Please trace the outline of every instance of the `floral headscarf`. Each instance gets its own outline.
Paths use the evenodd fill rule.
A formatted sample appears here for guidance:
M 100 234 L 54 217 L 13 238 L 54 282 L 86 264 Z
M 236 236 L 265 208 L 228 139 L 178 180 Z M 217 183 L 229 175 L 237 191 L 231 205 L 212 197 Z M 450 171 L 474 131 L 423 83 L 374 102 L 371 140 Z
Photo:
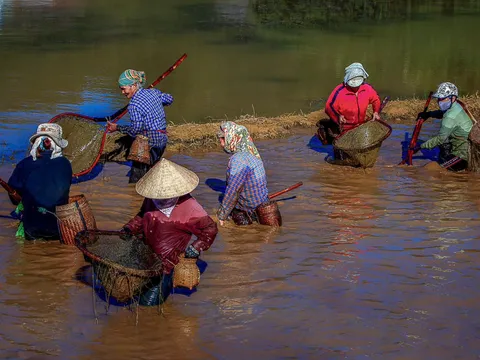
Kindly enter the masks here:
M 225 140 L 225 150 L 230 153 L 244 152 L 248 152 L 257 157 L 257 158 L 261 158 L 259 153 L 246 127 L 237 124 L 231 121 L 228 121 L 221 124 L 220 128 L 223 133 Z
M 123 72 L 119 77 L 119 78 L 118 82 L 119 86 L 130 86 L 139 83 L 142 87 L 146 82 L 145 72 L 141 71 L 137 71 L 132 69 L 128 69 Z

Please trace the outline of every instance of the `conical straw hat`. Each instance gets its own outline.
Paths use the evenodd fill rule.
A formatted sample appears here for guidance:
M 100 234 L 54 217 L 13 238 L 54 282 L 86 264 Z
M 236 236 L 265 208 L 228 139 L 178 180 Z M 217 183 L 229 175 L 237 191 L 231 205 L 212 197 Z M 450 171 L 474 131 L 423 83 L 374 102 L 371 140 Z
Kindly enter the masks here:
M 167 199 L 181 196 L 189 193 L 195 189 L 198 186 L 199 180 L 198 176 L 190 170 L 164 158 L 163 158 L 154 166 L 137 182 L 136 187 L 137 193 L 147 198 L 156 199 Z

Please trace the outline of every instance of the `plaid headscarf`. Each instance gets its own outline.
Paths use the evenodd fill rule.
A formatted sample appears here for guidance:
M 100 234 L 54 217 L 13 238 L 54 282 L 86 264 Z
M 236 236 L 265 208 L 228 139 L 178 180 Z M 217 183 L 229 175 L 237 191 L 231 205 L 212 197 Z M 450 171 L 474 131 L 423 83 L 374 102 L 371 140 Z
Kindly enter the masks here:
M 118 83 L 120 87 L 125 86 L 130 86 L 135 84 L 138 83 L 143 86 L 145 84 L 146 80 L 145 72 L 141 71 L 137 71 L 132 69 L 127 69 L 129 70 L 126 70 L 121 74 L 119 78 Z
M 227 121 L 222 123 L 220 127 L 225 139 L 225 150 L 230 153 L 244 152 L 248 152 L 260 159 L 260 155 L 247 129 L 243 126 L 231 121 Z

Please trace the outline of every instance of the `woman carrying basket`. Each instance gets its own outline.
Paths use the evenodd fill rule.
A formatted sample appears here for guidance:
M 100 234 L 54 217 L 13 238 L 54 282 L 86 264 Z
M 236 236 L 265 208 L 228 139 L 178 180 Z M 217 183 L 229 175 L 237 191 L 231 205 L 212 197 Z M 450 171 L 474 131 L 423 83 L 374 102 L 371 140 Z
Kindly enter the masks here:
M 257 220 L 255 211 L 258 206 L 269 201 L 268 196 L 267 181 L 264 166 L 258 151 L 252 140 L 246 128 L 231 121 L 226 121 L 220 126 L 220 130 L 217 135 L 225 152 L 232 155 L 230 158 L 227 170 L 227 184 L 224 197 L 217 214 L 221 225 L 223 225 L 230 215 L 232 219 L 238 225 L 247 225 Z
M 366 113 L 369 105 L 373 105 L 373 120 L 380 120 L 379 114 L 381 103 L 379 96 L 373 87 L 365 82 L 369 75 L 360 63 L 353 63 L 345 68 L 345 72 L 344 81 L 333 90 L 328 99 L 326 104 L 325 111 L 330 118 L 326 120 L 322 120 L 317 123 L 318 129 L 317 135 L 324 145 L 332 144 L 334 138 L 341 133 L 347 131 L 360 124 L 366 122 Z
M 171 280 L 172 271 L 179 260 L 179 256 L 184 253 L 187 258 L 198 258 L 201 251 L 208 250 L 214 241 L 218 231 L 217 225 L 198 202 L 189 194 L 198 186 L 199 178 L 195 173 L 166 159 L 163 158 L 136 183 L 136 192 L 145 198 L 139 213 L 123 227 L 122 232 L 135 235 L 143 234 L 146 242 L 163 261 L 164 282 Z M 193 235 L 197 238 L 189 245 Z
M 70 163 L 63 155 L 62 150 L 67 147 L 68 143 L 62 136 L 62 129 L 58 124 L 47 123 L 38 125 L 37 132 L 30 138 L 31 146 L 30 156 L 20 161 L 15 168 L 8 182 L 9 186 L 21 196 L 22 200 L 20 204 L 11 197 L 13 205 L 18 205 L 17 210 L 23 210 L 17 236 L 24 237 L 28 240 L 32 240 L 40 238 L 47 240 L 60 238 L 55 211 L 56 206 L 68 204 L 69 194 L 72 178 L 72 167 Z
M 133 138 L 139 135 L 147 136 L 148 140 L 148 144 L 150 148 L 150 161 L 148 165 L 137 161 L 132 161 L 132 168 L 130 174 L 129 183 L 135 183 L 154 165 L 159 161 L 163 154 L 168 140 L 166 128 L 167 124 L 164 106 L 170 106 L 173 102 L 173 96 L 156 89 L 142 89 L 146 81 L 145 72 L 128 69 L 123 72 L 119 78 L 118 83 L 123 95 L 130 99 L 128 110 L 131 122 L 131 125 L 118 125 L 109 121 L 107 127 L 110 132 L 118 131 Z

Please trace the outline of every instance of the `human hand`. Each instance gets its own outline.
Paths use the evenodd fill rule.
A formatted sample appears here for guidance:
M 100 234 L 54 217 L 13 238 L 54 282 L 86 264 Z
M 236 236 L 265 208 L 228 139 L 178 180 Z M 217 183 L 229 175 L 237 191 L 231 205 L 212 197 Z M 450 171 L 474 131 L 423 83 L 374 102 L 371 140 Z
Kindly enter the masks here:
M 128 227 L 124 226 L 121 230 L 120 228 L 120 234 L 121 232 L 120 238 L 124 240 L 132 240 L 133 236 L 132 232 L 131 231 Z
M 225 221 L 223 220 L 219 220 L 220 227 L 221 225 L 223 227 L 225 223 Z
M 378 112 L 374 112 L 373 115 L 372 120 L 381 120 L 380 116 Z
M 201 253 L 192 246 L 194 245 L 189 245 L 185 251 L 185 258 L 198 258 L 200 254 Z
M 346 123 L 346 120 L 344 116 L 342 115 L 340 115 L 339 120 L 339 121 L 341 124 Z
M 107 129 L 109 132 L 113 132 L 117 131 L 118 127 L 119 126 L 115 123 L 113 123 L 109 121 L 107 121 Z
M 418 112 L 417 119 L 421 119 L 420 118 L 424 120 L 427 120 L 430 116 L 429 112 L 420 112 L 419 114 Z

